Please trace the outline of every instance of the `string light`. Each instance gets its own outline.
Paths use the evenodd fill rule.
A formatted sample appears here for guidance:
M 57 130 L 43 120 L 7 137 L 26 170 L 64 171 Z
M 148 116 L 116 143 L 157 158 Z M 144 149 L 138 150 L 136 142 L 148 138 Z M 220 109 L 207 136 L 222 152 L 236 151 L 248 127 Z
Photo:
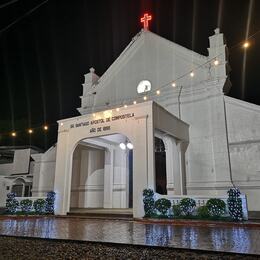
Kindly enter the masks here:
M 202 64 L 199 65 L 192 70 L 194 71 L 184 73 L 184 74 L 175 79 L 175 81 L 169 82 L 161 86 L 161 89 L 168 86 L 170 83 L 171 85 L 171 86 L 175 88 L 177 86 L 176 84 L 176 80 L 179 80 L 187 76 L 188 74 L 190 77 L 194 77 L 195 75 L 194 70 L 197 70 L 201 68 L 207 64 L 213 63 L 215 66 L 219 65 L 219 60 L 216 58 L 222 55 L 224 54 L 222 52 L 211 59 Z M 231 50 L 239 46 L 241 47 L 241 43 L 242 43 L 243 48 L 247 49 L 246 48 L 250 47 L 250 43 L 249 41 L 245 41 L 245 42 L 240 42 L 237 44 L 230 47 L 229 50 Z M 11 132 L 11 136 L 14 137 L 18 136 L 17 135 L 17 133 L 15 132 Z M 258 32 L 259 34 L 260 30 L 250 36 L 247 38 L 251 38 L 254 37 Z M 46 131 L 50 128 L 46 125 L 44 125 L 43 128 Z M 148 98 L 149 97 L 145 96 L 144 95 L 143 99 L 145 102 Z M 160 90 L 158 90 L 157 89 L 156 94 L 158 95 L 160 94 Z M 137 101 L 135 100 L 134 99 L 133 104 L 137 104 Z M 119 112 L 120 110 L 120 108 L 116 108 L 116 111 Z M 96 115 L 97 114 L 93 113 L 93 117 L 96 117 Z M 125 109 L 127 106 L 128 105 L 124 105 Z M 32 131 L 31 133 L 33 133 L 33 128 Z M 97 108 L 97 107 L 98 106 L 94 107 Z M 29 129 L 30 130 L 29 128 L 28 133 L 29 133 Z M 104 106 L 99 106 L 102 107 Z
M 127 105 L 125 103 L 124 108 L 127 108 Z
M 31 134 L 33 133 L 33 130 L 32 129 L 28 129 L 28 133 Z
M 249 43 L 247 40 L 246 42 L 244 42 L 243 46 L 244 48 L 248 48 L 250 44 Z
M 158 95 L 160 95 L 160 90 L 157 90 L 156 93 Z

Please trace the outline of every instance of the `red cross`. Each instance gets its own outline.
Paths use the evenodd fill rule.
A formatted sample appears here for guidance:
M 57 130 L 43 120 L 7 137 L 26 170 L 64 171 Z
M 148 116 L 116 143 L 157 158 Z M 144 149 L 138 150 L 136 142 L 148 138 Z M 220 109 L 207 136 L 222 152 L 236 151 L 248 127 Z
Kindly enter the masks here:
M 143 23 L 143 26 L 145 30 L 148 30 L 149 26 L 149 25 L 148 21 L 152 20 L 152 16 L 147 14 L 146 12 L 143 17 L 141 19 L 141 23 Z

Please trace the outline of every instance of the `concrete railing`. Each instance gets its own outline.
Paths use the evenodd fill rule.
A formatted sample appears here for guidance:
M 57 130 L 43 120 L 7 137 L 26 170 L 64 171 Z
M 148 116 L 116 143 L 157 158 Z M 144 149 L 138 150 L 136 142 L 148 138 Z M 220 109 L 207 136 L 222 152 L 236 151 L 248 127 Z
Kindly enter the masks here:
M 225 196 L 216 196 L 190 195 L 163 195 L 156 193 L 155 194 L 155 199 L 165 198 L 171 201 L 172 205 L 176 205 L 184 198 L 191 198 L 195 200 L 196 204 L 196 208 L 206 205 L 207 201 L 210 199 L 215 198 L 223 200 L 226 204 L 226 215 L 228 215 L 227 201 L 228 197 L 227 195 Z M 246 195 L 245 194 L 241 194 L 240 197 L 242 201 L 243 217 L 246 220 L 248 220 L 248 211 Z

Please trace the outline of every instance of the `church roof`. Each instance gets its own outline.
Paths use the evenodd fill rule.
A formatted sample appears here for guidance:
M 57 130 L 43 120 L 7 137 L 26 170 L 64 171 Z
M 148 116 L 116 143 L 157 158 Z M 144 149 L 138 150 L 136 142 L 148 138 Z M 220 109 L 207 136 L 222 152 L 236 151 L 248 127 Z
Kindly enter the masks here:
M 136 49 L 140 48 L 144 40 L 144 37 L 151 37 L 150 40 L 156 40 L 162 41 L 170 47 L 175 49 L 176 50 L 181 54 L 186 56 L 188 55 L 193 57 L 193 63 L 197 65 L 199 65 L 207 61 L 207 56 L 202 55 L 195 52 L 178 44 L 160 36 L 148 30 L 143 29 L 135 35 L 132 39 L 131 41 L 121 53 L 118 57 L 110 66 L 103 75 L 99 78 L 98 83 L 101 83 L 107 79 L 113 72 L 123 61 L 128 59 L 129 56 L 131 56 L 132 52 L 136 51 Z

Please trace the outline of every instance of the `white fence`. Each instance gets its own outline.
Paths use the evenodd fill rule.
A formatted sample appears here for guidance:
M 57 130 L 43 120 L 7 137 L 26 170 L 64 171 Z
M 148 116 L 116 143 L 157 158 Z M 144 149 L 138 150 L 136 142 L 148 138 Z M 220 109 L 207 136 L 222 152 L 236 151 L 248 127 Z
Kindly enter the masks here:
M 229 196 L 209 196 L 189 195 L 163 195 L 156 193 L 155 194 L 155 198 L 156 200 L 160 198 L 165 198 L 171 201 L 172 205 L 176 205 L 184 198 L 191 198 L 195 200 L 196 204 L 196 208 L 206 205 L 207 201 L 210 199 L 215 198 L 223 200 L 226 204 L 226 215 L 228 215 L 227 201 L 228 197 Z M 248 220 L 248 211 L 246 195 L 245 194 L 241 194 L 240 197 L 242 201 L 243 217 L 246 220 Z

